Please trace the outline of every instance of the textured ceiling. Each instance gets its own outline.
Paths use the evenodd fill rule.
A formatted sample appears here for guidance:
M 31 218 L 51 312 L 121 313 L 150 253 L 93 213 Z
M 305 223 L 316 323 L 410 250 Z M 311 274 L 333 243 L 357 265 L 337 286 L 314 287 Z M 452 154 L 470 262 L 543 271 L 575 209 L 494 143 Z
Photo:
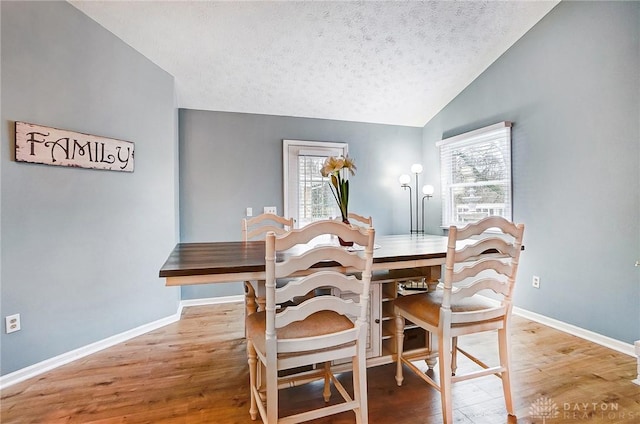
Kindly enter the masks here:
M 331 119 L 415 126 L 422 126 L 427 122 L 558 3 L 556 1 L 423 1 L 380 2 L 376 1 L 339 2 L 311 1 L 293 2 L 133 1 L 69 1 L 76 7 L 175 77 L 178 106 L 183 108 Z

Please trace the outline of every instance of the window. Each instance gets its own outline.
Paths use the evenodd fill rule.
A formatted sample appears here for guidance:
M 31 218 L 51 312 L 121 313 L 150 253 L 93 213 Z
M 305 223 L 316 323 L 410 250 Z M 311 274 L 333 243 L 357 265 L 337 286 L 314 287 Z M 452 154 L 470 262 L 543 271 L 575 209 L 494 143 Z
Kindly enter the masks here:
M 284 188 L 285 216 L 294 218 L 297 229 L 315 221 L 340 216 L 340 212 L 330 187 L 328 178 L 322 177 L 320 171 L 326 158 L 332 156 L 347 155 L 349 146 L 345 143 L 321 142 L 290 140 L 283 140 Z
M 497 215 L 512 220 L 511 169 L 511 122 L 503 122 L 443 140 L 436 144 L 440 149 L 442 189 L 443 226 L 460 225 L 477 221 L 488 216 Z

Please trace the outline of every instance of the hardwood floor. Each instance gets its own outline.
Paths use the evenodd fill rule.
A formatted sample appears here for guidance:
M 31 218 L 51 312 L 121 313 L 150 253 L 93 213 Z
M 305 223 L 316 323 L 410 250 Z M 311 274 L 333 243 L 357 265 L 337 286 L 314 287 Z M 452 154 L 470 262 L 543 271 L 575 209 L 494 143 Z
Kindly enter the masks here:
M 248 414 L 248 378 L 243 327 L 244 306 L 240 303 L 186 308 L 180 321 L 2 390 L 0 422 L 4 424 L 19 423 L 253 423 Z M 454 384 L 454 416 L 456 423 L 470 424 L 521 423 L 640 423 L 640 387 L 631 383 L 636 373 L 636 359 L 530 321 L 514 316 L 512 343 L 513 367 L 513 393 L 517 408 L 517 419 L 506 415 L 499 378 L 492 376 Z M 403 387 L 397 387 L 394 378 L 394 364 L 368 369 L 369 422 L 373 424 L 441 423 L 439 394 L 407 370 Z M 315 384 L 281 391 L 281 409 L 293 411 L 321 397 L 321 386 Z M 490 364 L 497 355 L 495 334 L 461 337 L 460 345 L 481 353 Z M 338 424 L 356 422 L 352 412 L 314 422 Z M 341 377 L 349 388 L 350 373 Z M 471 365 L 461 360 L 460 369 Z

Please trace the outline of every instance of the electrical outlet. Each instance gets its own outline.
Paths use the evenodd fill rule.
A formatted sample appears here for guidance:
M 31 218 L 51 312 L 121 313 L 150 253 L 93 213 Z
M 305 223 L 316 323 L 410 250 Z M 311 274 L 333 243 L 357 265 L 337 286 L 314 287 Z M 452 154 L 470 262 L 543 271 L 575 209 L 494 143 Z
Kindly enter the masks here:
M 246 215 L 247 217 L 251 217 L 253 216 L 253 212 L 251 207 L 247 207 L 246 210 Z
M 13 314 L 15 315 L 5 316 L 6 332 L 7 334 L 18 331 L 21 329 L 20 317 L 20 314 Z
M 264 207 L 264 213 L 268 213 L 272 214 L 277 215 L 277 209 L 274 205 L 273 207 Z
M 532 286 L 535 288 L 539 289 L 540 287 L 540 277 L 536 276 L 533 276 L 532 282 Z

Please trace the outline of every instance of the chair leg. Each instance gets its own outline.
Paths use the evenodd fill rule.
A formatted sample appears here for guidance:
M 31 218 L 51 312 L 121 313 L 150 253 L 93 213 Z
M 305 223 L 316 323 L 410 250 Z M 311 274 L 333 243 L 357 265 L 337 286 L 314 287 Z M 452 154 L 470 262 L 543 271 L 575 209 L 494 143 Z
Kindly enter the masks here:
M 452 360 L 451 367 L 452 371 L 452 375 L 455 375 L 457 368 L 457 347 L 458 337 L 453 337 L 452 340 L 452 348 L 451 346 Z
M 403 381 L 402 359 L 403 349 L 404 333 L 405 319 L 400 315 L 396 315 L 395 320 L 395 329 L 396 347 L 397 363 L 396 370 L 396 374 L 395 378 L 398 386 L 401 386 Z
M 452 384 L 451 355 L 451 348 L 452 342 L 451 337 L 447 334 L 441 334 L 439 338 L 439 355 L 440 387 L 442 408 L 443 420 L 444 424 L 453 424 L 452 403 L 452 392 L 451 388 Z
M 504 370 L 501 374 L 506 410 L 509 415 L 515 415 L 511 391 L 510 372 L 511 367 L 510 360 L 510 339 L 508 326 L 506 326 L 498 331 L 499 353 L 500 363 Z
M 358 343 L 358 355 L 352 358 L 353 378 L 354 398 L 359 404 L 358 410 L 355 410 L 357 424 L 368 424 L 368 408 L 367 385 L 366 348 L 366 333 Z
M 429 352 L 425 360 L 426 365 L 427 365 L 429 370 L 433 370 L 437 363 L 438 352 L 437 341 L 437 336 L 430 332 L 425 330 L 426 334 L 425 333 L 427 343 L 427 347 Z
M 266 370 L 266 407 L 267 423 L 278 423 L 278 383 L 277 370 L 275 366 L 271 367 L 265 366 Z M 267 362 L 276 363 L 275 357 L 271 362 L 267 358 Z
M 253 343 L 249 340 L 247 340 L 247 350 L 249 370 L 250 380 L 250 408 L 249 412 L 252 420 L 256 420 L 258 411 L 257 406 L 256 400 L 254 392 L 254 388 L 258 389 L 257 374 L 257 355 Z
M 324 384 L 323 397 L 325 402 L 329 402 L 330 401 L 331 393 L 330 387 L 331 375 L 331 368 L 330 370 L 331 365 L 329 361 L 328 361 L 324 363 Z

